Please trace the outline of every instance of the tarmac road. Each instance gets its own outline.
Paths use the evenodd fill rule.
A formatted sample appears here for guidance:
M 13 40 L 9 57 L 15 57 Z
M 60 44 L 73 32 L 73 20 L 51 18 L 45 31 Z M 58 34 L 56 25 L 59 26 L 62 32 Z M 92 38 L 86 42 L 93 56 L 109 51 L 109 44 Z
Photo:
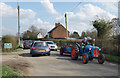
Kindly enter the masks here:
M 25 50 L 21 52 L 15 52 L 11 54 L 4 54 L 2 55 L 3 59 L 2 57 L 3 64 L 10 65 L 11 62 L 12 66 L 20 67 L 24 67 L 23 69 L 21 68 L 22 73 L 24 73 L 24 75 L 29 76 L 118 76 L 118 66 L 119 65 L 108 62 L 104 61 L 106 62 L 103 64 L 98 64 L 97 60 L 95 58 L 93 61 L 89 61 L 89 63 L 87 64 L 82 64 L 82 62 L 80 56 L 78 60 L 71 60 L 70 55 L 62 55 L 64 56 L 59 55 L 59 51 L 51 51 L 51 56 L 39 56 L 31 57 L 30 53 L 29 55 L 29 50 Z M 14 63 L 12 63 L 13 61 L 14 59 Z M 27 70 L 22 70 L 25 69 Z M 14 64 L 15 63 L 17 64 Z M 24 65 L 25 64 L 27 65 Z

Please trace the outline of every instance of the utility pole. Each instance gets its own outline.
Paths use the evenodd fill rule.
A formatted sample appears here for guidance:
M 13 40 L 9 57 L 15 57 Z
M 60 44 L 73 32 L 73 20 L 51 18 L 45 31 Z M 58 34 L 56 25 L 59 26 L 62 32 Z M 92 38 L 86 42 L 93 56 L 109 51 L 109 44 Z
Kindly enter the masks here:
M 20 11 L 19 13 L 20 9 L 20 6 L 18 4 L 18 43 L 20 48 Z
M 67 26 L 67 13 L 65 13 L 65 18 L 66 30 L 66 39 L 68 39 L 68 35 Z

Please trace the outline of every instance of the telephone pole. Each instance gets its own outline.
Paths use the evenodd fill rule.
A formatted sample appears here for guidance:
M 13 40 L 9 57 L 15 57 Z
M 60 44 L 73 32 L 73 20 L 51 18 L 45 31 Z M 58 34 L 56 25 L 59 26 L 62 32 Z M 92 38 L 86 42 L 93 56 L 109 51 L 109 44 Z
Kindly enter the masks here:
M 68 35 L 67 26 L 67 13 L 65 13 L 65 18 L 66 30 L 66 39 L 68 39 Z
M 20 48 L 20 11 L 19 13 L 20 9 L 20 6 L 18 4 L 18 43 Z

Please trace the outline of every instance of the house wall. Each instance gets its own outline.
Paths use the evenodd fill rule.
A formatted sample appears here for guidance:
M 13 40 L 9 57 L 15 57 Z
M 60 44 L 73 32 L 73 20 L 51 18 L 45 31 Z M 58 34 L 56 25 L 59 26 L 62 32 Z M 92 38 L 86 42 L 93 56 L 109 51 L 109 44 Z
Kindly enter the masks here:
M 52 37 L 55 38 L 65 38 L 66 36 L 66 30 L 62 25 L 60 26 L 53 31 L 52 33 Z M 68 38 L 69 36 L 69 31 L 68 33 Z

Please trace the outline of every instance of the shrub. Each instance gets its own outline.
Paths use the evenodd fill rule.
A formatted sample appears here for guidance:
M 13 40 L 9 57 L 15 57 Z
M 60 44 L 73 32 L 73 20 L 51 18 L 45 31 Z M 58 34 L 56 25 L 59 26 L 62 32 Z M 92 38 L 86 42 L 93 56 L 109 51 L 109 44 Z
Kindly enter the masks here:
M 10 35 L 6 35 L 2 37 L 2 49 L 3 51 L 14 50 L 17 44 L 17 38 L 14 36 Z M 4 47 L 4 43 L 12 43 L 12 48 L 10 49 L 5 49 Z

